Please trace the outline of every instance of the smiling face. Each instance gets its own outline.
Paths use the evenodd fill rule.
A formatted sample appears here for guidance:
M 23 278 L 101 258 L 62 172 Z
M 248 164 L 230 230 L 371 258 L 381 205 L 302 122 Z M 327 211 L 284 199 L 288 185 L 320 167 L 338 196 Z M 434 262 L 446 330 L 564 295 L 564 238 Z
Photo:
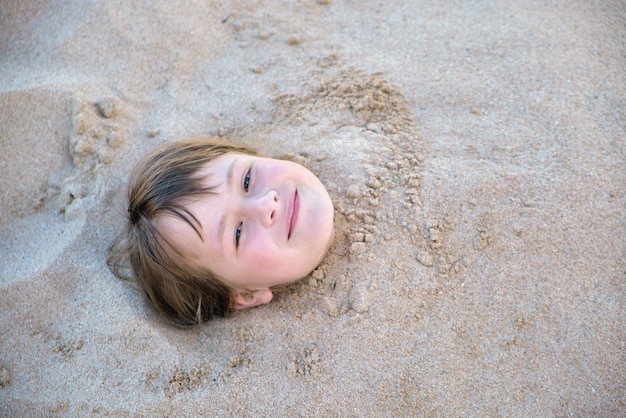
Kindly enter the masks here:
M 198 220 L 198 233 L 187 223 L 171 215 L 162 215 L 155 222 L 171 244 L 184 256 L 187 262 L 211 271 L 235 290 L 234 309 L 268 303 L 273 296 L 269 288 L 294 282 L 310 273 L 321 261 L 330 245 L 333 234 L 333 206 L 329 195 L 319 179 L 306 168 L 293 162 L 233 153 L 228 153 L 209 162 L 196 176 L 203 179 L 203 186 L 210 187 L 212 193 L 189 200 L 183 204 Z

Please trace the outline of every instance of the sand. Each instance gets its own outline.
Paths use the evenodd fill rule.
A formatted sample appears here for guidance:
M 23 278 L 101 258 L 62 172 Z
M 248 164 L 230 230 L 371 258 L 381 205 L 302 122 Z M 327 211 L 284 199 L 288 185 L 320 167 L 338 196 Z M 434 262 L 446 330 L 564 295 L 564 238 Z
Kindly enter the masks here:
M 2 1 L 0 9 L 0 416 L 623 416 L 626 409 L 626 209 L 626 5 L 620 1 L 338 1 L 118 2 L 108 1 Z M 137 159 L 161 143 L 198 135 L 237 138 L 270 156 L 286 156 L 309 166 L 325 182 L 335 203 L 337 235 L 327 259 L 311 275 L 276 296 L 272 304 L 189 329 L 176 328 L 159 318 L 133 287 L 114 278 L 105 265 L 107 247 L 122 227 L 126 179 Z

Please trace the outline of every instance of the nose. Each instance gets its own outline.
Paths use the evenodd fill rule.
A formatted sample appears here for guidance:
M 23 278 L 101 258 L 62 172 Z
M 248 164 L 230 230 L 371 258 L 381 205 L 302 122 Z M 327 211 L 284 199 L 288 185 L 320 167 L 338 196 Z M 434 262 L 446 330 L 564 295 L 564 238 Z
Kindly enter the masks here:
M 251 202 L 251 210 L 258 219 L 260 219 L 263 225 L 267 226 L 271 226 L 278 216 L 279 202 L 278 193 L 274 190 L 270 190 L 259 196 Z

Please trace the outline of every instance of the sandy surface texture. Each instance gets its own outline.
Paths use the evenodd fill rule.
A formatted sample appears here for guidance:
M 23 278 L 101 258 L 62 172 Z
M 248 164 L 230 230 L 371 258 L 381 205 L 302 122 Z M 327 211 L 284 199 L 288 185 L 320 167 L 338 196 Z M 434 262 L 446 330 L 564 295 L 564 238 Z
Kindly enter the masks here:
M 623 417 L 626 409 L 626 6 L 622 0 L 488 1 L 351 1 L 69 1 L 0 1 L 0 416 L 574 416 Z M 121 229 L 126 180 L 137 159 L 161 143 L 198 135 L 238 138 L 269 156 L 287 155 L 311 168 L 327 186 L 335 204 L 337 235 L 328 257 L 311 275 L 277 295 L 271 304 L 190 329 L 175 328 L 156 315 L 135 289 L 111 275 L 105 264 L 107 247 Z

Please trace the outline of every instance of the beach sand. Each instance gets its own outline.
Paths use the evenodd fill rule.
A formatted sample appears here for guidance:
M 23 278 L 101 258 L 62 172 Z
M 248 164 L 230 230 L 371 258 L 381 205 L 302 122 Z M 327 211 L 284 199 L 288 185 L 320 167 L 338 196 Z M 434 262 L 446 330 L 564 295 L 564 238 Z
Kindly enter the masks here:
M 626 5 L 621 1 L 332 1 L 120 2 L 108 1 L 2 1 L 0 9 L 0 416 L 624 416 L 626 405 L 626 114 Z M 270 156 L 286 156 L 306 164 L 325 182 L 336 206 L 336 238 L 327 259 L 311 275 L 277 295 L 271 304 L 188 329 L 176 328 L 155 314 L 135 288 L 115 278 L 106 267 L 107 246 L 122 229 L 126 181 L 133 166 L 145 153 L 162 143 L 199 135 L 237 139 Z

